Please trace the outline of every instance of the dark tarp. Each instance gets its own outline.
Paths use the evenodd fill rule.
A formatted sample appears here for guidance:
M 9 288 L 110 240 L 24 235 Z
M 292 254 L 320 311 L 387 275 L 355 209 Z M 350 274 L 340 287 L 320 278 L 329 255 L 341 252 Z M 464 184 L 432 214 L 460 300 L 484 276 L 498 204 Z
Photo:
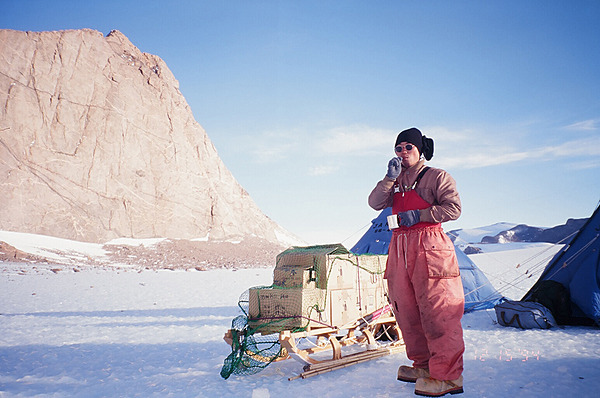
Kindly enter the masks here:
M 588 220 L 567 245 L 553 257 L 536 283 L 524 297 L 523 301 L 540 301 L 549 295 L 548 289 L 556 285 L 548 282 L 552 281 L 560 283 L 566 289 L 566 298 L 570 303 L 571 314 L 567 314 L 570 318 L 560 324 L 586 324 L 585 319 L 600 326 L 600 205 Z M 552 306 L 552 303 L 544 304 Z

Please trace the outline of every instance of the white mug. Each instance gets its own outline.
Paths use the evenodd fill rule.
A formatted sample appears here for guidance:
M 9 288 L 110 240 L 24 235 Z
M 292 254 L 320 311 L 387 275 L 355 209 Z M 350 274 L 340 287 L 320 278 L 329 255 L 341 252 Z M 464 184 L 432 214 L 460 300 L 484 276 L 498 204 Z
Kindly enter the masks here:
M 390 230 L 394 229 L 399 228 L 398 220 L 398 216 L 397 214 L 393 214 L 388 216 L 387 217 L 388 226 Z

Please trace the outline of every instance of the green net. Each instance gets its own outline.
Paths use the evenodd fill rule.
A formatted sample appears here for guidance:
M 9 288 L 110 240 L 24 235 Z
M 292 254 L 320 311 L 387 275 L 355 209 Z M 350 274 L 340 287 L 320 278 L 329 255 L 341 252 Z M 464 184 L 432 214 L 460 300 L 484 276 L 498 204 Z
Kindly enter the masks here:
M 242 375 L 255 374 L 280 357 L 285 355 L 279 343 L 279 333 L 283 331 L 299 332 L 311 327 L 338 327 L 349 323 L 387 304 L 383 279 L 386 256 L 361 255 L 356 257 L 340 244 L 303 247 L 291 247 L 277 256 L 272 285 L 251 288 L 241 295 L 238 304 L 244 314 L 233 319 L 229 337 L 232 350 L 231 354 L 225 359 L 221 374 L 226 380 L 231 374 Z

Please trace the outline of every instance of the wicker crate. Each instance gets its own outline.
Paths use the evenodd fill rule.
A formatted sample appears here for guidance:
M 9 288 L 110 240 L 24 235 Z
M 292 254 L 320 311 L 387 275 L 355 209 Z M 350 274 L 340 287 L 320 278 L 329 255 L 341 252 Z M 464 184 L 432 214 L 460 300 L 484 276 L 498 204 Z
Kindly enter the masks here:
M 327 314 L 324 310 L 326 290 L 312 288 L 251 288 L 249 292 L 249 326 L 253 328 L 261 326 L 261 333 L 277 333 L 284 330 L 292 330 L 308 326 L 311 319 L 326 323 L 328 323 Z M 318 323 L 313 322 L 310 326 L 314 326 Z

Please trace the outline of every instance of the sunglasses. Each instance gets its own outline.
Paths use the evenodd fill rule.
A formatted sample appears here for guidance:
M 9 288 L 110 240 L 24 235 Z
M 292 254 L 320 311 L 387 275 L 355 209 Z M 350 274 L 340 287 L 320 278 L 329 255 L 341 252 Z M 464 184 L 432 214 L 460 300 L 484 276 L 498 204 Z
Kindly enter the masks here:
M 404 146 L 400 145 L 396 146 L 395 149 L 396 152 L 402 152 L 403 149 L 406 149 L 406 151 L 411 151 L 415 146 L 411 144 L 408 144 L 403 147 Z

